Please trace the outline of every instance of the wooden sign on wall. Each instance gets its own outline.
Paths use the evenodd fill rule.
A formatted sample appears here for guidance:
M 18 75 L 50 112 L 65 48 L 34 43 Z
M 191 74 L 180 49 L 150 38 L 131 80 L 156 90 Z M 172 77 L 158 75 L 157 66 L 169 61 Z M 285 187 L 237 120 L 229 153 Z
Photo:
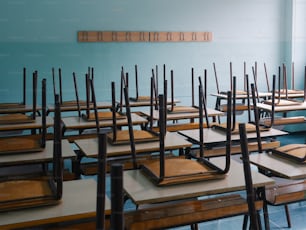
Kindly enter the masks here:
M 212 32 L 152 32 L 130 31 L 78 31 L 78 42 L 208 42 L 212 41 Z

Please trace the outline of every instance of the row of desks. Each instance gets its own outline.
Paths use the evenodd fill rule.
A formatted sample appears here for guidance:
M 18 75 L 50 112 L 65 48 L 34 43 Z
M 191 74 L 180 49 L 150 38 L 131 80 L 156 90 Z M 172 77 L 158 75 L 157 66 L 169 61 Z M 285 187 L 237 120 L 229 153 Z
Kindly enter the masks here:
M 137 205 L 142 205 L 150 203 L 157 203 L 182 199 L 199 197 L 214 194 L 244 190 L 245 184 L 242 165 L 238 162 L 232 161 L 230 171 L 224 179 L 206 181 L 166 187 L 157 187 L 138 170 L 124 171 L 124 191 L 133 202 Z M 95 197 L 96 191 L 96 185 L 95 181 L 82 179 L 80 180 L 70 181 L 64 182 L 64 195 L 62 201 L 59 205 L 53 206 L 29 209 L 25 211 L 15 211 L 0 214 L 0 224 L 2 229 L 17 227 L 35 226 L 44 224 L 77 220 L 95 216 L 96 201 Z M 46 148 L 43 152 L 39 153 L 28 154 L 9 156 L 0 156 L 0 166 L 7 166 L 11 164 L 23 164 L 32 162 L 43 163 L 52 162 L 52 141 L 48 141 Z M 199 134 L 198 130 L 190 130 L 177 133 L 167 133 L 165 143 L 166 150 L 185 149 L 191 148 L 192 144 L 189 140 L 199 141 Z M 98 154 L 98 149 L 97 138 L 77 140 L 74 143 L 81 152 L 87 157 L 96 158 Z M 63 123 L 67 129 L 86 129 L 95 127 L 95 122 L 86 122 L 77 117 L 72 118 L 68 117 L 63 117 Z M 204 144 L 225 142 L 225 135 L 221 131 L 213 129 L 204 129 Z M 107 157 L 115 157 L 130 154 L 130 145 L 113 145 L 107 144 Z M 147 143 L 136 143 L 136 153 L 159 152 L 159 141 Z M 273 184 L 273 180 L 261 174 L 253 171 L 253 182 L 255 187 L 261 188 L 267 185 Z M 67 140 L 63 140 L 63 155 L 64 159 L 74 159 L 76 155 L 71 145 Z M 273 137 L 286 134 L 287 133 L 272 128 L 270 131 L 261 133 L 263 137 Z M 226 160 L 223 157 L 211 159 L 221 167 Z M 110 214 L 110 202 L 107 198 L 106 207 L 106 213 Z M 139 124 L 143 124 L 147 120 L 143 117 L 139 117 Z M 233 135 L 232 140 L 239 140 L 239 135 Z M 256 138 L 255 134 L 249 134 L 248 138 Z M 173 121 L 180 118 L 174 117 Z M 109 125 L 101 122 L 105 126 Z
M 175 185 L 167 187 L 157 187 L 139 170 L 133 170 L 125 171 L 123 175 L 124 186 L 124 191 L 135 204 L 140 205 L 172 201 L 183 199 L 199 197 L 237 191 L 244 190 L 245 184 L 242 164 L 232 160 L 230 170 L 226 177 L 221 179 L 198 182 L 181 185 Z M 28 227 L 46 224 L 78 220 L 91 217 L 95 218 L 96 198 L 96 181 L 85 179 L 70 181 L 64 182 L 64 190 L 62 202 L 58 205 L 54 206 L 41 207 L 18 211 L 13 211 L 0 214 L 0 222 L 1 229 L 8 229 L 18 227 Z M 275 173 L 291 179 L 302 179 L 306 177 L 306 166 L 303 164 L 296 164 L 284 159 L 265 153 L 261 154 L 250 154 L 250 162 L 262 168 L 271 170 Z M 256 171 L 252 171 L 252 175 L 254 187 L 259 189 L 269 185 L 273 185 L 274 180 Z M 222 168 L 225 162 L 224 157 L 219 157 L 211 159 L 215 164 Z M 110 201 L 106 197 L 106 214 L 110 214 Z M 68 147 L 68 143 L 64 143 L 65 149 Z M 91 141 L 91 146 L 97 146 Z
M 128 196 L 135 204 L 140 205 L 164 202 L 172 201 L 189 198 L 197 198 L 203 196 L 243 190 L 245 189 L 244 173 L 242 164 L 233 160 L 230 171 L 224 179 L 212 180 L 165 187 L 157 187 L 138 170 L 125 171 L 123 174 L 123 187 L 125 192 Z M 94 218 L 96 209 L 96 182 L 90 179 L 79 180 L 64 182 L 63 197 L 62 202 L 55 206 L 51 206 L 41 207 L 18 211 L 13 211 L 0 214 L 0 223 L 1 229 L 8 229 L 20 227 L 31 227 L 46 224 L 57 223 L 85 219 L 90 217 Z M 259 188 L 273 184 L 273 180 L 253 170 L 252 175 L 254 187 Z M 111 209 L 109 199 L 106 198 L 105 212 L 109 215 Z M 224 158 L 214 158 L 214 162 L 221 166 L 224 164 Z

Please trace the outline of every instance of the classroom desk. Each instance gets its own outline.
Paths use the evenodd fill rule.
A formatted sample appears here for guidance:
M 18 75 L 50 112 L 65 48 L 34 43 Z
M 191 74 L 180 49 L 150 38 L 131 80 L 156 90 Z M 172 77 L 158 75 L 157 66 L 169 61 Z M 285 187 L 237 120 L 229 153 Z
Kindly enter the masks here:
M 195 113 L 190 112 L 178 113 L 174 113 L 168 112 L 167 115 L 167 120 L 175 120 L 188 119 L 192 119 L 199 118 L 199 112 L 193 112 Z M 222 116 L 225 114 L 222 112 L 214 109 L 208 108 L 207 109 L 208 117 L 212 117 L 214 118 L 218 116 Z M 153 113 L 153 120 L 159 120 L 159 112 L 158 110 L 154 110 Z M 150 117 L 151 115 L 149 110 L 145 110 L 141 111 L 145 116 Z M 204 115 L 205 117 L 205 114 Z
M 279 156 L 274 155 L 271 153 L 261 153 L 256 154 L 250 154 L 250 162 L 255 165 L 260 169 L 269 171 L 276 176 L 279 176 L 285 178 L 297 180 L 298 179 L 305 179 L 306 177 L 306 164 L 299 164 Z
M 124 190 L 129 198 L 137 205 L 141 205 L 153 203 L 157 203 L 192 198 L 209 195 L 237 191 L 245 189 L 245 182 L 243 168 L 242 164 L 232 160 L 229 173 L 223 179 L 210 180 L 199 182 L 195 182 L 178 185 L 164 186 L 157 186 L 150 181 L 140 170 L 134 170 L 124 171 L 123 176 L 124 186 Z M 263 187 L 267 185 L 274 184 L 274 180 L 261 174 L 256 171 L 252 171 L 252 178 L 254 187 Z M 220 167 L 224 167 L 225 159 L 222 157 L 211 159 L 214 163 Z
M 287 106 L 279 106 L 275 105 L 274 110 L 275 113 L 280 112 L 286 113 L 286 112 L 302 110 L 306 110 L 306 102 L 301 102 L 300 104 Z M 272 105 L 262 103 L 258 103 L 257 105 L 258 109 L 260 109 L 268 112 L 272 112 Z
M 43 150 L 39 152 L 25 153 L 10 154 L 4 155 L 0 155 L 0 167 L 6 166 L 17 165 L 33 164 L 38 163 L 48 163 L 52 161 L 53 159 L 53 140 L 50 140 L 46 141 L 46 146 Z M 71 144 L 66 140 L 62 140 L 62 155 L 63 159 L 72 159 L 76 157 L 76 155 L 72 148 Z
M 42 117 L 39 116 L 38 118 L 37 116 L 34 122 L 24 123 L 14 124 L 10 124 L 0 125 L 0 131 L 8 131 L 33 129 L 41 129 L 42 127 Z M 49 127 L 53 126 L 54 121 L 53 117 L 47 116 L 46 119 L 46 123 L 47 127 Z
M 218 129 L 212 128 L 205 128 L 203 129 L 204 137 L 204 144 L 208 145 L 211 144 L 216 144 L 224 142 L 226 142 L 226 132 Z M 195 130 L 189 130 L 179 131 L 178 133 L 197 143 L 200 141 L 199 134 L 199 130 L 197 129 L 193 129 Z M 268 131 L 264 131 L 260 132 L 261 136 L 261 138 L 267 138 L 280 136 L 285 135 L 289 134 L 288 133 L 280 130 L 271 128 Z M 247 133 L 247 138 L 250 139 L 257 139 L 256 132 L 249 132 L 251 133 Z M 240 140 L 240 135 L 238 134 L 232 134 L 231 139 L 232 141 L 236 141 Z
M 174 132 L 167 132 L 165 139 L 165 148 L 168 152 L 168 150 L 173 150 L 190 148 L 193 145 L 183 137 Z M 75 143 L 77 146 L 83 153 L 87 157 L 98 157 L 98 147 L 97 138 L 91 138 L 89 139 L 84 139 L 76 140 Z M 107 157 L 111 157 L 124 156 L 131 154 L 130 144 L 114 145 L 107 143 Z M 159 141 L 151 141 L 153 142 L 137 143 L 135 145 L 136 153 L 140 154 L 141 153 L 145 153 L 158 152 L 160 148 Z
M 218 101 L 219 100 L 227 100 L 227 94 L 225 93 L 212 93 L 211 95 L 216 97 Z M 272 93 L 270 92 L 259 92 L 258 95 L 259 98 L 268 98 L 272 96 Z M 248 97 L 249 96 L 245 93 L 246 94 L 236 94 L 236 99 L 247 99 Z M 250 95 L 251 97 L 251 94 Z
M 65 106 L 61 106 L 61 112 L 67 112 L 78 111 L 78 109 L 77 105 L 69 105 L 71 106 L 63 105 Z M 97 102 L 97 109 L 109 109 L 109 111 L 112 107 L 112 103 L 110 102 Z M 51 104 L 47 106 L 47 114 L 48 114 L 55 111 L 55 107 L 54 104 Z M 80 105 L 80 109 L 83 111 L 87 109 L 87 106 L 85 105 Z M 93 109 L 93 105 L 94 104 L 90 103 L 90 108 Z
M 84 179 L 69 181 L 63 183 L 63 196 L 61 202 L 57 205 L 32 208 L 17 211 L 13 211 L 0 213 L 0 229 L 6 229 L 32 227 L 37 227 L 46 224 L 60 223 L 84 219 L 91 218 L 95 218 L 96 214 L 96 204 L 97 182 L 92 179 Z M 111 208 L 110 199 L 106 197 L 105 201 L 105 214 L 110 216 Z
M 216 97 L 215 109 L 220 110 L 221 106 L 221 102 L 222 100 L 226 100 L 227 102 L 227 94 L 225 93 L 213 93 L 212 96 Z M 247 106 L 247 102 L 246 101 L 248 97 L 249 96 L 245 93 L 246 94 L 236 94 L 236 100 L 240 100 L 240 101 Z M 266 100 L 272 96 L 272 93 L 270 92 L 259 92 L 258 95 L 258 97 Z M 249 94 L 250 98 L 252 98 L 251 93 Z M 243 108 L 243 110 L 247 110 L 247 108 Z
M 63 129 L 63 133 L 68 130 L 75 130 L 82 131 L 86 129 L 89 129 L 96 128 L 96 122 L 94 121 L 87 121 L 77 116 L 74 116 L 70 117 L 62 117 L 62 121 L 64 126 Z M 144 125 L 144 124 L 148 123 L 148 120 L 134 113 L 132 113 L 131 120 L 132 118 L 133 125 Z M 113 123 L 114 122 L 110 119 L 111 120 L 103 120 L 99 121 L 99 123 L 100 127 L 112 127 Z M 127 118 L 123 118 L 125 119 L 117 119 L 117 126 L 127 126 L 128 124 Z

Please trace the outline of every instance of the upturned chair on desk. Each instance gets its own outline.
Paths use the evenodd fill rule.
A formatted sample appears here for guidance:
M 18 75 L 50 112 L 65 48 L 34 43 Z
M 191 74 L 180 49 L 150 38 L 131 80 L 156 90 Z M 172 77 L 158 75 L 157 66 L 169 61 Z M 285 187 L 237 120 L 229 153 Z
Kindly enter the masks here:
M 87 94 L 86 99 L 86 112 L 85 114 L 81 114 L 80 110 L 80 106 L 78 106 L 79 110 L 79 116 L 83 119 L 87 121 L 95 121 L 96 119 L 96 115 L 98 120 L 112 120 L 115 115 L 116 120 L 117 119 L 125 119 L 126 117 L 125 115 L 119 112 L 116 112 L 117 109 L 116 106 L 115 89 L 113 86 L 111 90 L 112 92 L 112 104 L 111 111 L 98 111 L 96 97 L 94 94 L 94 79 L 90 78 L 88 74 L 86 74 L 86 90 Z M 91 94 L 91 98 L 90 100 L 90 96 Z M 78 97 L 77 100 L 78 102 Z
M 3 154 L 11 154 L 18 153 L 18 154 L 36 151 L 41 151 L 44 147 L 45 149 L 45 142 L 47 133 L 46 120 L 46 79 L 42 79 L 42 124 L 41 133 L 39 134 L 27 135 L 15 136 L 1 137 L 0 140 L 0 155 Z
M 26 68 L 23 68 L 23 80 L 22 84 L 23 82 L 22 89 L 23 94 L 22 97 L 22 101 L 20 102 L 14 102 L 0 103 L 0 109 L 2 109 L 17 108 L 15 107 L 20 108 L 25 107 L 26 103 Z
M 126 78 L 122 74 L 121 80 L 123 88 L 124 94 L 126 113 L 125 115 L 127 119 L 128 126 L 128 130 L 118 130 L 117 123 L 117 119 L 116 114 L 119 113 L 114 110 L 112 112 L 112 117 L 113 123 L 112 128 L 112 132 L 111 132 L 107 134 L 109 142 L 114 145 L 119 144 L 127 144 L 131 142 L 145 142 L 154 141 L 158 140 L 158 136 L 157 133 L 149 129 L 141 129 L 137 130 L 133 129 L 132 113 L 131 112 L 129 101 L 128 87 L 127 85 Z M 114 103 L 115 99 L 115 84 L 116 83 L 112 82 L 112 100 Z
M 279 92 L 281 91 L 279 89 L 277 94 L 276 89 L 276 75 L 273 75 L 272 90 L 272 97 L 271 99 L 262 101 L 262 103 L 266 104 L 271 106 L 271 111 L 268 112 L 264 110 L 262 111 L 263 117 L 261 120 L 261 124 L 271 127 L 277 125 L 296 124 L 305 122 L 305 117 L 303 116 L 288 116 L 276 117 L 275 112 L 276 114 L 276 107 L 282 107 L 287 108 L 288 112 L 292 111 L 296 110 L 295 109 L 290 110 L 291 105 L 293 108 L 296 106 L 303 106 L 304 102 L 306 102 L 306 93 L 305 91 L 303 100 L 292 99 L 288 98 L 288 94 L 286 94 L 286 98 L 282 100 Z M 306 91 L 306 68 L 305 66 L 304 86 L 304 90 Z M 278 82 L 280 82 L 280 78 L 279 77 Z M 278 96 L 275 95 L 278 94 Z
M 199 130 L 200 134 L 200 156 L 195 160 L 183 158 L 182 157 L 170 158 L 165 159 L 165 153 L 164 140 L 166 131 L 165 100 L 163 95 L 159 95 L 159 125 L 160 155 L 159 159 L 150 161 L 142 165 L 141 168 L 146 175 L 158 186 L 165 186 L 173 184 L 180 184 L 190 182 L 214 179 L 223 178 L 228 171 L 230 166 L 230 151 L 231 135 L 230 131 L 231 119 L 231 99 L 228 101 L 229 110 L 228 117 L 228 131 L 226 137 L 226 157 L 225 161 L 226 163 L 224 169 L 218 167 L 207 160 L 204 155 L 203 148 L 203 112 L 205 109 L 204 97 L 202 85 L 201 83 L 199 86 L 199 110 L 198 108 L 200 124 Z M 231 93 L 227 94 L 231 98 Z
M 150 95 L 146 96 L 143 96 L 139 95 L 139 91 L 138 76 L 138 67 L 139 66 L 135 65 L 135 85 L 136 89 L 135 87 L 136 94 L 135 92 L 135 97 L 129 97 L 129 100 L 132 101 L 147 101 L 149 102 L 151 97 Z
M 305 180 L 293 181 L 295 180 L 289 180 L 285 182 L 278 182 L 274 185 L 267 187 L 265 193 L 266 193 L 265 202 L 270 205 L 277 206 L 284 205 L 286 214 L 287 223 L 289 228 L 291 227 L 291 223 L 289 209 L 288 204 L 305 200 L 306 188 L 306 184 Z M 283 146 L 267 149 L 266 151 L 276 155 L 290 159 L 296 162 L 305 163 L 305 145 L 301 144 L 291 144 Z M 263 152 L 262 144 L 260 136 L 260 132 L 257 132 L 258 150 L 259 154 Z M 257 107 L 255 98 L 253 100 L 254 108 L 258 115 Z M 255 92 L 254 85 L 251 85 L 252 91 L 252 95 L 255 96 Z M 272 174 L 266 171 L 261 169 L 260 171 L 266 174 L 271 176 Z M 273 84 L 273 89 L 275 84 L 275 77 L 274 75 Z M 255 119 L 257 122 L 257 127 L 259 124 L 259 119 Z
M 32 108 L 32 112 L 30 115 L 22 113 L 5 114 L 1 115 L 0 116 L 0 125 L 3 124 L 10 124 L 29 123 L 34 122 L 36 117 L 37 107 L 37 82 L 38 74 L 36 70 L 34 73 L 33 71 L 33 93 L 32 97 L 33 101 Z M 20 108 L 25 106 L 25 94 L 24 97 L 22 104 L 15 103 L 9 104 L 0 104 L 0 108 L 14 108 L 14 106 L 20 107 Z M 25 74 L 24 76 L 24 88 L 25 86 Z
M 57 94 L 59 94 L 60 98 L 60 103 L 61 107 L 69 107 L 73 106 L 77 107 L 78 105 L 83 106 L 87 105 L 85 100 L 80 100 L 79 98 L 79 94 L 77 84 L 77 80 L 76 73 L 74 72 L 72 73 L 73 83 L 75 94 L 77 99 L 75 100 L 64 100 L 63 97 L 63 92 L 62 87 L 63 89 L 62 82 L 62 71 L 60 67 L 58 70 L 58 84 L 56 81 L 55 72 L 54 68 L 52 68 L 52 72 L 53 88 L 53 92 L 54 96 Z M 57 89 L 57 84 L 59 88 L 59 90 L 57 90 Z
M 7 177 L 0 181 L 1 193 L 2 195 L 0 199 L 0 212 L 6 211 L 40 206 L 49 205 L 55 205 L 60 201 L 62 194 L 63 172 L 63 167 L 61 143 L 61 130 L 60 122 L 61 118 L 60 114 L 59 99 L 57 95 L 56 100 L 56 109 L 55 113 L 54 124 L 53 167 L 53 171 L 50 176 L 48 173 L 44 172 L 34 175 L 29 176 L 27 175 L 23 175 L 13 176 L 7 175 Z
M 256 200 L 252 181 L 252 179 L 248 157 L 247 141 L 244 123 L 240 125 L 241 133 L 240 132 L 243 150 L 243 162 L 246 185 L 247 199 L 235 194 L 231 195 L 217 196 L 213 198 L 198 200 L 179 201 L 174 203 L 160 204 L 157 207 L 145 208 L 134 211 L 125 212 L 124 217 L 125 229 L 137 230 L 146 229 L 159 229 L 182 226 L 185 225 L 191 225 L 191 229 L 198 229 L 197 223 L 239 215 L 245 215 L 243 226 L 243 230 L 247 228 L 247 218 L 249 215 L 251 220 L 249 227 L 251 229 L 260 229 L 261 227 L 258 211 L 263 208 L 263 201 Z
M 171 105 L 168 109 L 167 107 L 167 113 L 182 113 L 191 112 L 198 113 L 198 109 L 195 105 L 194 100 L 194 72 L 192 68 L 191 84 L 192 99 L 192 103 L 191 106 L 175 105 L 174 98 L 174 74 L 173 70 L 170 71 L 171 83 Z M 165 99 L 166 97 L 168 95 L 165 95 Z M 206 74 L 206 71 L 205 72 Z

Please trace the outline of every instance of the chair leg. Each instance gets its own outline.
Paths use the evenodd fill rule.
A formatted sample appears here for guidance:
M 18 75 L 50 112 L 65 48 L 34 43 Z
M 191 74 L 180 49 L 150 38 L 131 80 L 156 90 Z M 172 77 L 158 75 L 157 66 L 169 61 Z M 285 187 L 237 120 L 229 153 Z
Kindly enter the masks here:
M 285 207 L 286 216 L 288 227 L 289 228 L 291 228 L 291 222 L 289 208 L 287 204 L 286 203 L 284 207 Z
M 243 224 L 242 230 L 243 228 L 243 230 L 247 230 L 248 220 L 248 215 L 244 215 Z
M 191 224 L 190 226 L 191 230 L 198 230 L 198 224 L 196 222 L 195 224 Z

